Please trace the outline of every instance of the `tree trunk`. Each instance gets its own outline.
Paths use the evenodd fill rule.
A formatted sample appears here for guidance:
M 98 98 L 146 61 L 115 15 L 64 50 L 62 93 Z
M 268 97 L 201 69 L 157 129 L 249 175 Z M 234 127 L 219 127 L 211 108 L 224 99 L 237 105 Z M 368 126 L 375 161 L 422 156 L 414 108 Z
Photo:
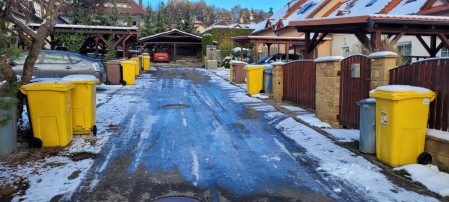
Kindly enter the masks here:
M 7 63 L 7 57 L 5 56 L 1 57 L 0 58 L 0 74 L 5 78 L 0 78 L 0 80 L 3 79 L 4 79 L 9 83 L 16 82 L 17 80 L 17 78 L 15 74 L 10 66 L 11 65 Z
M 20 85 L 25 85 L 29 83 L 30 82 L 33 75 L 34 67 L 35 63 L 38 58 L 39 54 L 43 44 L 44 39 L 43 38 L 41 39 L 33 39 L 33 41 L 30 48 L 28 57 L 26 59 L 23 68 L 23 74 L 21 78 Z

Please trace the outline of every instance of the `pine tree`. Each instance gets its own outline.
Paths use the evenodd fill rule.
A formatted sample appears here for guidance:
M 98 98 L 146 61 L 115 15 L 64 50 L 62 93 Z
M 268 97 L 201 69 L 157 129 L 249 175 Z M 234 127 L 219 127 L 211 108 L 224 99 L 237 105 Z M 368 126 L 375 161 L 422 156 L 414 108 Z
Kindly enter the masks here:
M 93 24 L 96 25 L 110 26 L 111 24 L 111 23 L 108 18 L 104 11 L 104 7 L 102 6 L 100 6 L 95 14 L 94 13 L 93 20 Z
M 143 37 L 153 35 L 155 32 L 155 26 L 153 25 L 154 21 L 153 16 L 154 16 L 154 12 L 150 6 L 149 5 L 146 9 L 146 12 L 143 21 L 143 25 L 139 27 L 139 33 L 140 37 Z
M 109 17 L 112 26 L 118 26 L 119 22 L 118 23 L 119 19 L 119 12 L 115 4 L 114 5 L 110 13 L 109 14 L 108 19 Z
M 128 13 L 127 11 L 125 21 L 126 26 L 133 26 L 132 18 L 130 13 L 128 9 Z

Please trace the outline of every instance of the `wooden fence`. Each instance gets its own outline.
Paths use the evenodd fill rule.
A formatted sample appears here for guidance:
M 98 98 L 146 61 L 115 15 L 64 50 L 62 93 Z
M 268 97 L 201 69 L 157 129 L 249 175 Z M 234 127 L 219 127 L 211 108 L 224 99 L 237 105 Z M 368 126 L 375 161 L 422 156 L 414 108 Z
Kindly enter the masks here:
M 303 108 L 315 109 L 316 77 L 316 66 L 314 61 L 308 60 L 301 60 L 288 63 L 283 66 L 283 99 L 299 104 Z
M 430 59 L 401 66 L 390 70 L 390 85 L 408 85 L 424 87 L 430 89 L 435 92 L 437 92 L 437 98 L 430 104 L 428 128 L 440 130 L 444 131 L 448 131 L 449 93 L 449 59 Z

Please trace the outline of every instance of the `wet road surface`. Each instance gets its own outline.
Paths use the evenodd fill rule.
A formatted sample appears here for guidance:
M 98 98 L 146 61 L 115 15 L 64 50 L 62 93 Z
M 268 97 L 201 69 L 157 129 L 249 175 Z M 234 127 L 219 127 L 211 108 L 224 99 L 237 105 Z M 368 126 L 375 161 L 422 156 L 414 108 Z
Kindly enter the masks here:
M 113 132 L 102 152 L 102 157 L 98 158 L 89 172 L 86 179 L 72 196 L 71 200 L 80 201 L 151 201 L 167 197 L 180 196 L 193 198 L 200 201 L 355 201 L 366 200 L 358 189 L 351 186 L 322 172 L 316 172 L 319 163 L 305 155 L 304 149 L 278 132 L 272 125 L 281 120 L 269 120 L 265 114 L 274 110 L 259 100 L 251 99 L 244 102 L 235 102 L 249 98 L 238 96 L 245 93 L 241 88 L 222 88 L 208 76 L 205 71 L 186 68 L 159 68 L 149 74 L 140 76 L 136 86 L 123 88 L 113 96 L 112 100 L 104 105 L 114 104 L 118 107 L 129 107 L 128 113 L 122 115 L 121 124 L 108 126 Z M 334 191 L 336 186 L 342 190 Z

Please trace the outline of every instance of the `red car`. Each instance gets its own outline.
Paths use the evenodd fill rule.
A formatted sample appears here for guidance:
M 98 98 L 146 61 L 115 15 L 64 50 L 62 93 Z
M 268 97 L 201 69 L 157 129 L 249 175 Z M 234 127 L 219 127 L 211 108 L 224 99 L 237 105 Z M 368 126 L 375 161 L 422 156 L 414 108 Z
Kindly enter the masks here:
M 158 49 L 154 52 L 153 57 L 153 62 L 169 62 L 169 57 L 168 50 L 166 49 Z

